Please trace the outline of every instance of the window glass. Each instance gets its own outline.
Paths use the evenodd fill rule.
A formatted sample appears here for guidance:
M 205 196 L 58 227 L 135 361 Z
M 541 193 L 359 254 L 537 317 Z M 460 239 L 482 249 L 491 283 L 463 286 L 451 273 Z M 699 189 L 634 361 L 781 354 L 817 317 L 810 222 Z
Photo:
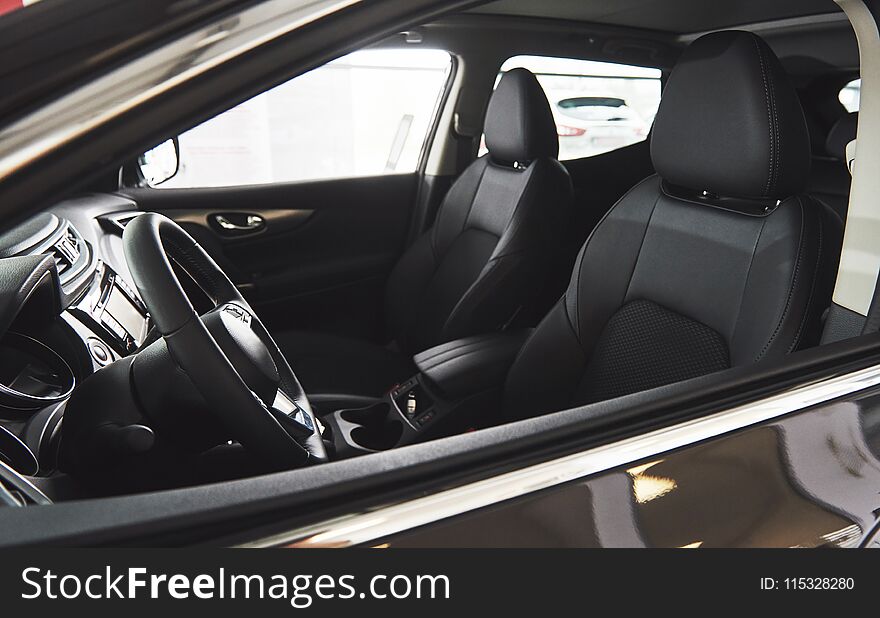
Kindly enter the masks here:
M 412 172 L 417 169 L 421 152 L 451 67 L 451 57 L 447 52 L 432 50 L 366 50 L 352 53 L 264 93 L 180 135 L 180 169 L 177 175 L 156 188 L 182 188 L 245 185 Z
M 519 56 L 508 59 L 502 66 L 500 74 L 517 67 L 526 68 L 535 74 L 547 95 L 556 123 L 560 147 L 560 160 L 583 158 L 614 150 L 646 139 L 660 102 L 661 85 L 659 69 L 592 61 L 534 56 Z M 486 154 L 484 140 L 479 154 Z
M 847 84 L 839 93 L 839 99 L 848 112 L 858 112 L 860 103 L 860 79 L 856 79 Z

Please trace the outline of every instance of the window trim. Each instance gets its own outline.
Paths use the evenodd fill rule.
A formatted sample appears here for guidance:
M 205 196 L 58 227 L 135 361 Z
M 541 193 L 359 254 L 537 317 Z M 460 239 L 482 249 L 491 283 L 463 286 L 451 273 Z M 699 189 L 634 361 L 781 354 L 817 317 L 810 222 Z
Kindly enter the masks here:
M 427 164 L 436 138 L 439 133 L 442 118 L 450 99 L 450 95 L 457 77 L 461 60 L 457 55 L 448 50 L 443 50 L 450 56 L 450 65 L 447 74 L 447 78 L 441 89 L 437 99 L 428 131 L 425 136 L 419 156 L 416 172 L 420 176 L 424 176 L 427 168 Z

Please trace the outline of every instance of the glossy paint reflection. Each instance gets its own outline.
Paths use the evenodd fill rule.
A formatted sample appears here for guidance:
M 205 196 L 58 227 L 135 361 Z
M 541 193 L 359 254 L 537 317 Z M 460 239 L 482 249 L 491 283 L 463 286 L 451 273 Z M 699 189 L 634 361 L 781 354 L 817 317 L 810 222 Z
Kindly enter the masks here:
M 787 547 L 854 546 L 875 525 L 880 507 L 880 398 L 875 393 L 847 402 L 829 404 L 632 465 L 426 527 L 385 540 L 390 546 L 528 547 Z

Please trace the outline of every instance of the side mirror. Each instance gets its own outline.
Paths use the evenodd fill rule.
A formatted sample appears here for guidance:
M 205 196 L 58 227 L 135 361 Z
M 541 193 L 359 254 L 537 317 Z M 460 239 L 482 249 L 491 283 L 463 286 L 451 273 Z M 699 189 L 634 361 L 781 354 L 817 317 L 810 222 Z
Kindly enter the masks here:
M 138 173 L 143 183 L 151 187 L 159 185 L 175 176 L 179 170 L 180 159 L 179 154 L 179 144 L 176 137 L 165 141 L 139 156 L 137 160 L 137 167 Z

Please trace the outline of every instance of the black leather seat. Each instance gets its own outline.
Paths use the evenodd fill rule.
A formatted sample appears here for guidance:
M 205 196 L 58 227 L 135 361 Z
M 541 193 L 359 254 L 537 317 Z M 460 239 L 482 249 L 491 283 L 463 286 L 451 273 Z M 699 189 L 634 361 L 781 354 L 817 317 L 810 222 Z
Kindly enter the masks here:
M 830 209 L 803 193 L 810 167 L 810 147 L 803 110 L 778 60 L 764 41 L 752 33 L 728 31 L 706 35 L 691 44 L 670 76 L 652 132 L 651 153 L 657 174 L 636 185 L 607 214 L 581 249 L 568 290 L 525 343 L 506 379 L 503 410 L 509 420 L 607 399 L 765 359 L 778 359 L 793 351 L 818 342 L 822 313 L 829 305 L 840 245 L 841 221 Z
M 484 128 L 489 154 L 472 163 L 453 184 L 440 207 L 434 226 L 411 246 L 393 270 L 387 285 L 385 309 L 388 334 L 393 345 L 386 347 L 319 333 L 286 332 L 276 338 L 308 393 L 338 393 L 374 396 L 416 373 L 410 356 L 426 348 L 462 337 L 499 330 L 537 300 L 554 262 L 561 236 L 570 217 L 572 194 L 571 181 L 564 167 L 557 161 L 558 141 L 555 124 L 546 96 L 535 77 L 526 70 L 516 69 L 504 74 L 491 98 Z
M 824 153 L 813 157 L 812 166 L 808 188 L 810 193 L 830 206 L 845 221 L 848 206 L 851 178 L 846 162 L 846 145 L 856 138 L 858 113 L 852 112 L 844 115 L 833 125 L 824 141 Z

